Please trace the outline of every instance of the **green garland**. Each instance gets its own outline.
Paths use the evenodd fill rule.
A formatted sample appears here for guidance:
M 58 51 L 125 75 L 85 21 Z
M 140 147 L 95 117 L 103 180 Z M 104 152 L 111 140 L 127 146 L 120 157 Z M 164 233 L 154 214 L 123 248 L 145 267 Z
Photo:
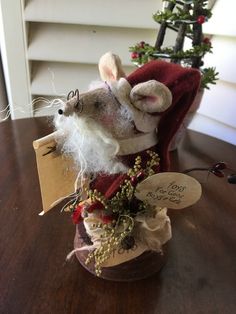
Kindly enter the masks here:
M 190 67 L 194 67 L 199 69 L 202 75 L 201 86 L 203 88 L 209 89 L 209 84 L 215 84 L 217 79 L 218 73 L 214 67 L 203 68 L 203 62 L 202 60 L 206 53 L 212 53 L 212 47 L 209 38 L 203 38 L 201 24 L 205 23 L 212 15 L 211 10 L 207 8 L 208 0 L 165 0 L 169 3 L 163 11 L 158 11 L 153 15 L 153 19 L 161 25 L 155 46 L 151 46 L 143 41 L 129 48 L 131 54 L 132 61 L 135 65 L 140 66 L 152 60 L 159 59 L 169 60 L 175 63 L 179 63 L 183 66 Z M 181 32 L 182 30 L 182 36 L 190 38 L 193 44 L 192 48 L 183 51 L 183 40 L 181 41 L 181 37 L 177 39 L 174 47 L 162 47 L 164 37 L 166 28 L 169 28 L 179 33 L 178 36 L 181 36 Z
M 163 48 L 157 51 L 155 48 L 147 43 L 137 43 L 136 45 L 129 48 L 129 51 L 136 54 L 136 57 L 132 57 L 132 61 L 135 65 L 140 66 L 152 60 L 159 59 L 171 59 L 171 61 L 175 61 L 182 60 L 187 66 L 190 62 L 193 57 L 203 57 L 207 53 L 212 53 L 212 46 L 208 44 L 203 43 L 199 46 L 194 46 L 193 48 L 183 51 L 179 51 L 175 53 L 173 47 Z M 204 88 L 209 89 L 209 84 L 215 84 L 218 79 L 218 73 L 214 67 L 208 68 L 201 68 L 199 69 L 202 75 L 201 83 L 201 87 Z
M 186 13 L 181 7 L 177 6 L 177 8 L 176 6 L 177 12 L 173 12 L 170 10 L 166 9 L 164 12 L 159 10 L 154 14 L 153 15 L 154 22 L 155 21 L 159 23 L 166 22 L 170 24 L 181 23 L 186 23 L 191 24 L 196 23 L 196 17 L 195 17 L 189 12 Z M 207 19 L 211 18 L 212 14 L 210 10 L 205 8 L 201 10 L 201 14 L 205 16 Z
M 208 52 L 212 53 L 212 49 L 211 45 L 203 43 L 202 44 L 198 46 L 194 46 L 194 47 L 185 51 L 182 51 L 174 52 L 174 49 L 172 47 L 168 48 L 163 48 L 157 51 L 155 47 L 148 45 L 150 44 L 145 44 L 143 48 L 140 44 L 136 44 L 135 46 L 129 48 L 130 52 L 135 52 L 138 54 L 137 57 L 138 60 L 134 60 L 139 62 L 139 66 L 140 65 L 144 64 L 146 60 L 153 59 L 150 57 L 154 57 L 154 59 L 159 58 L 165 58 L 174 60 L 181 59 L 186 59 L 196 57 L 202 57 Z

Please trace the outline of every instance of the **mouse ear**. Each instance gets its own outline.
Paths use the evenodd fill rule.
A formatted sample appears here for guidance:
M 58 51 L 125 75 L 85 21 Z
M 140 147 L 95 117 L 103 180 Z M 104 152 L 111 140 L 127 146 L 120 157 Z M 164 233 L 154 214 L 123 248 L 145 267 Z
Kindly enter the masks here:
M 103 81 L 114 81 L 118 80 L 122 77 L 126 77 L 124 70 L 123 71 L 121 60 L 118 55 L 116 55 L 111 52 L 108 52 L 102 56 L 99 61 L 99 64 L 98 64 L 100 76 Z
M 155 113 L 162 112 L 169 108 L 172 102 L 172 95 L 169 89 L 163 84 L 155 80 L 151 80 L 146 82 L 137 84 L 132 88 L 130 96 L 132 104 L 141 111 L 149 113 Z

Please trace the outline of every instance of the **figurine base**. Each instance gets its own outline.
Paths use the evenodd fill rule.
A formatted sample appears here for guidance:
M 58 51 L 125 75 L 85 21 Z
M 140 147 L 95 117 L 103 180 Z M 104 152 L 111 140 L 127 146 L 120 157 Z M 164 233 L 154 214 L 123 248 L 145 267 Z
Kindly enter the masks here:
M 139 256 L 127 262 L 122 263 L 118 265 L 110 267 L 103 267 L 102 272 L 99 278 L 114 281 L 134 281 L 143 279 L 153 275 L 161 270 L 166 262 L 167 258 L 167 246 L 166 243 L 163 247 L 163 253 L 158 253 L 153 251 L 149 251 L 145 252 Z M 79 223 L 76 228 L 76 232 L 74 240 L 74 247 L 77 248 L 81 247 L 85 245 L 87 235 L 83 227 L 83 223 Z M 88 265 L 84 264 L 87 258 L 88 252 L 89 251 L 85 250 L 76 252 L 76 256 L 82 266 L 91 273 L 96 276 L 93 261 Z

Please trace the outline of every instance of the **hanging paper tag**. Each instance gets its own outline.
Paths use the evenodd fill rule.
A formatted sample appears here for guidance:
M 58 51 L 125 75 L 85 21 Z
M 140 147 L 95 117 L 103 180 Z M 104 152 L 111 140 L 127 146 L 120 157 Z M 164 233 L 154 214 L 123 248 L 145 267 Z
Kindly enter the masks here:
M 146 201 L 152 205 L 157 205 L 161 207 L 165 207 L 173 209 L 181 209 L 192 205 L 198 201 L 201 196 L 202 191 L 200 183 L 195 179 L 187 175 L 181 173 L 171 172 L 164 172 L 149 177 L 137 185 L 135 196 L 142 201 Z
M 37 166 L 39 179 L 41 192 L 43 207 L 43 211 L 41 215 L 48 211 L 65 197 L 74 192 L 74 184 L 77 174 L 75 171 L 72 160 L 60 154 L 54 152 L 50 152 L 51 149 L 56 146 L 56 142 L 55 137 L 56 132 L 39 139 L 33 142 L 34 149 L 36 154 Z

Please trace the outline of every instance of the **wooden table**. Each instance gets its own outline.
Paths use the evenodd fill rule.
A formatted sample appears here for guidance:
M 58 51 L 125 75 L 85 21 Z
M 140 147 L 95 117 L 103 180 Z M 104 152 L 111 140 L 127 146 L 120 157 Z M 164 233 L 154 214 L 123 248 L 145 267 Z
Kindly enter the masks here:
M 0 314 L 11 314 L 32 313 L 43 314 L 77 313 L 150 314 L 158 313 L 168 314 L 185 313 L 189 314 L 200 313 L 236 313 L 236 185 L 229 185 L 226 180 L 211 176 L 207 179 L 207 173 L 194 173 L 193 175 L 202 183 L 203 195 L 201 199 L 196 205 L 178 212 L 170 212 L 173 230 L 173 237 L 169 244 L 169 255 L 167 264 L 159 274 L 141 281 L 130 283 L 111 282 L 96 278 L 82 268 L 75 258 L 70 262 L 65 263 L 66 254 L 73 248 L 74 227 L 68 213 L 60 214 L 60 205 L 44 216 L 37 216 L 41 209 L 41 201 L 34 152 L 32 146 L 32 140 L 48 134 L 51 128 L 47 119 L 39 118 L 4 122 L 0 124 L 0 159 L 1 163 L 0 180 Z M 173 169 L 180 170 L 196 166 L 208 166 L 216 161 L 225 160 L 231 168 L 236 169 L 236 147 L 193 131 L 188 131 L 177 152 L 172 153 Z

